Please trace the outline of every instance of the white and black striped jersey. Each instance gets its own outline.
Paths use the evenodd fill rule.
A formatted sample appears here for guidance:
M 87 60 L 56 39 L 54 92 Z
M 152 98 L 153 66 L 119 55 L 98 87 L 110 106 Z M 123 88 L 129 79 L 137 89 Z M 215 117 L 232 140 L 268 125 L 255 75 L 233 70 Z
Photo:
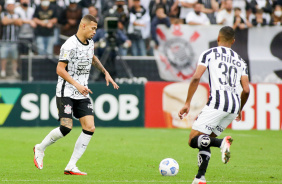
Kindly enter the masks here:
M 75 34 L 65 41 L 60 50 L 59 62 L 66 62 L 67 64 L 66 70 L 73 79 L 80 84 L 84 86 L 88 86 L 88 80 L 94 54 L 94 44 L 93 40 L 87 40 L 87 44 L 83 44 L 77 37 Z M 56 89 L 56 97 L 69 97 L 73 99 L 81 99 L 88 98 L 88 94 L 85 98 L 75 87 L 63 79 L 62 77 L 58 76 L 58 81 Z
M 10 25 L 2 25 L 2 40 L 5 41 L 16 41 L 18 40 L 18 36 L 20 27 L 13 24 L 8 24 Z M 5 17 L 9 18 L 10 19 L 17 19 L 21 17 L 17 14 L 16 13 L 12 14 L 8 13 L 10 12 L 5 11 L 1 13 L 1 20 Z
M 210 95 L 207 105 L 226 112 L 234 113 L 238 113 L 240 106 L 240 97 L 241 85 L 240 81 L 242 75 L 248 75 L 248 71 L 246 62 L 234 51 L 230 48 L 219 46 L 207 50 L 202 53 L 198 61 L 198 65 L 203 65 L 207 67 L 209 73 L 209 77 Z

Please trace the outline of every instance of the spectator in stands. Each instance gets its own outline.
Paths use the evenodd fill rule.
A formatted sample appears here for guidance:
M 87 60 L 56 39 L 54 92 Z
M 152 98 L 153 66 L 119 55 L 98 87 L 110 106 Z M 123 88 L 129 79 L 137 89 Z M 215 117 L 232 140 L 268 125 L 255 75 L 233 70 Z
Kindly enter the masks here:
M 217 24 L 228 26 L 232 27 L 233 26 L 234 14 L 232 3 L 232 0 L 227 0 L 222 2 L 222 8 L 224 8 L 220 10 L 217 14 L 216 18 Z
M 36 29 L 35 30 L 36 41 L 38 49 L 38 54 L 42 55 L 47 54 L 53 54 L 54 42 L 54 31 L 55 25 L 58 21 L 55 7 L 51 5 L 49 0 L 41 0 L 41 4 L 36 9 L 34 14 L 33 19 L 37 25 Z
M 130 39 L 132 42 L 131 51 L 133 56 L 145 56 L 146 54 L 146 48 L 144 39 L 148 38 L 148 37 L 150 33 L 150 27 L 149 22 L 150 24 L 150 18 L 143 6 L 140 5 L 140 0 L 134 0 L 134 4 L 131 10 L 130 11 L 130 19 L 128 29 L 128 35 Z
M 30 0 L 20 0 L 20 6 L 16 7 L 15 9 L 15 13 L 19 15 L 23 22 L 23 24 L 20 28 L 19 35 L 19 42 L 20 40 L 19 46 L 19 50 L 20 54 L 27 54 L 29 49 L 28 44 L 28 43 L 32 44 L 34 37 L 34 30 L 32 30 L 36 27 L 36 23 L 32 20 L 35 9 L 34 8 L 29 6 L 30 2 Z
M 207 15 L 209 19 L 211 24 L 216 24 L 216 19 L 215 14 L 218 10 L 219 9 L 219 5 L 217 1 L 215 0 L 199 0 L 199 2 L 203 4 L 202 9 L 201 11 Z
M 181 20 L 182 18 L 184 22 L 185 21 L 187 14 L 195 10 L 193 8 L 194 4 L 195 4 L 199 1 L 197 0 L 178 0 L 180 7 L 180 13 L 179 17 Z
M 232 4 L 233 7 L 237 7 L 241 9 L 241 17 L 245 19 L 246 19 L 246 15 L 247 17 L 246 12 L 247 4 L 247 0 L 232 0 L 233 3 Z
M 210 25 L 210 21 L 206 14 L 202 12 L 201 13 L 202 5 L 201 3 L 195 3 L 193 9 L 194 7 L 194 11 L 188 13 L 185 20 L 188 25 Z
M 253 13 L 256 13 L 257 8 L 258 9 L 262 9 L 263 11 L 263 12 L 271 14 L 273 10 L 272 6 L 273 4 L 272 0 L 247 0 L 250 4 L 251 7 L 253 11 Z
M 171 7 L 172 7 L 173 3 L 173 1 L 171 0 L 152 0 L 154 1 L 150 1 L 149 8 L 149 12 L 151 20 L 156 16 L 156 10 L 158 6 L 159 8 L 159 5 L 163 6 L 164 12 L 167 15 L 169 15 Z
M 256 10 L 261 9 L 263 10 L 263 15 L 262 15 L 266 20 L 266 24 L 272 24 L 272 20 L 271 15 L 273 11 L 273 6 L 272 8 L 273 3 L 272 0 L 247 0 L 249 3 L 249 9 L 253 10 L 252 11 L 252 14 L 250 14 L 249 19 L 250 21 L 255 18 Z
M 77 31 L 78 26 L 82 17 L 82 8 L 77 4 L 76 0 L 71 0 L 69 1 L 70 3 L 65 10 L 64 9 L 58 21 L 62 26 L 61 27 L 61 34 L 68 37 L 74 35 Z
M 251 22 L 253 26 L 258 27 L 269 25 L 267 24 L 267 20 L 263 17 L 263 11 L 262 9 L 258 9 L 257 11 L 256 9 L 255 17 L 253 18 Z
M 98 22 L 97 27 L 98 29 L 103 28 L 104 23 L 104 19 L 102 14 L 101 16 L 99 13 L 99 11 L 94 5 L 90 5 L 88 8 L 88 10 L 89 14 L 90 14 L 95 17 Z
M 18 40 L 19 29 L 22 24 L 22 20 L 21 20 L 19 15 L 14 12 L 15 6 L 15 0 L 6 0 L 5 7 L 6 7 L 6 11 L 2 12 L 1 15 L 2 32 L 1 55 L 1 77 L 6 77 L 6 67 L 8 58 L 12 58 L 12 71 L 14 76 L 18 78 L 19 74 L 17 71 L 18 63 L 17 64 L 18 54 L 18 50 L 16 41 Z
M 234 21 L 233 28 L 234 30 L 238 29 L 242 29 L 241 30 L 249 27 L 253 27 L 252 26 L 251 22 L 250 24 L 249 21 L 242 17 L 241 10 L 239 7 L 235 7 L 234 10 Z
M 109 9 L 111 9 L 115 4 L 116 0 L 108 0 L 104 1 L 106 0 L 101 0 L 101 9 L 102 7 L 101 12 L 103 15 L 108 14 Z
M 170 21 L 167 15 L 166 13 L 165 15 L 165 10 L 163 5 L 159 4 L 156 8 L 156 13 L 155 11 L 156 16 L 152 19 L 151 24 L 151 34 L 153 41 L 154 39 L 155 45 L 155 47 L 157 50 L 159 43 L 157 39 L 157 32 L 156 34 L 157 25 L 162 24 L 166 25 L 169 28 L 171 25 Z
M 112 77 L 116 77 L 116 70 L 115 65 L 116 59 L 115 61 L 117 55 L 123 56 L 127 55 L 127 48 L 131 46 L 131 42 L 123 31 L 121 22 L 118 22 L 117 26 L 118 24 L 117 30 L 112 30 L 108 31 L 102 28 L 97 30 L 96 34 L 94 35 L 93 40 L 95 44 L 95 53 L 96 51 L 98 57 L 101 61 L 101 63 L 105 66 Z M 103 75 L 99 76 L 104 78 L 104 76 Z
M 172 4 L 170 11 L 169 16 L 171 19 L 172 22 L 173 20 L 172 24 L 176 19 L 176 22 L 179 22 L 179 19 L 178 19 L 180 15 L 180 8 L 178 0 L 173 0 L 174 2 Z
M 129 15 L 128 6 L 126 4 L 125 0 L 116 0 L 115 5 L 109 10 L 105 16 L 106 17 L 117 17 L 122 25 L 123 25 L 124 28 L 122 29 L 126 29 L 128 28 L 129 20 Z
M 281 5 L 277 4 L 275 7 L 273 15 L 273 21 L 274 25 L 282 25 L 282 9 Z
M 82 7 L 82 16 L 89 14 L 90 14 L 89 11 L 89 7 L 92 6 L 96 7 L 99 12 L 98 13 L 100 16 L 101 14 L 101 1 L 104 1 L 102 0 L 80 0 L 78 4 Z

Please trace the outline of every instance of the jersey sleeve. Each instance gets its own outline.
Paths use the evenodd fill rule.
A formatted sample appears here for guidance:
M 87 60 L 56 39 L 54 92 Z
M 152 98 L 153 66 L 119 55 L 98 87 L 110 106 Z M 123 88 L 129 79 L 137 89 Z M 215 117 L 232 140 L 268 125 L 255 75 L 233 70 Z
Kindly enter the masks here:
M 60 50 L 59 61 L 62 62 L 67 62 L 67 64 L 74 55 L 75 50 L 74 50 L 72 46 L 73 44 L 66 42 L 64 43 L 66 44 L 63 44 Z
M 207 67 L 209 62 L 209 57 L 212 52 L 211 48 L 210 50 L 204 51 L 200 56 L 198 61 L 198 65 L 203 65 Z
M 243 71 L 242 72 L 242 76 L 248 76 L 248 72 L 249 74 L 248 69 L 248 68 L 246 63 L 244 63 Z

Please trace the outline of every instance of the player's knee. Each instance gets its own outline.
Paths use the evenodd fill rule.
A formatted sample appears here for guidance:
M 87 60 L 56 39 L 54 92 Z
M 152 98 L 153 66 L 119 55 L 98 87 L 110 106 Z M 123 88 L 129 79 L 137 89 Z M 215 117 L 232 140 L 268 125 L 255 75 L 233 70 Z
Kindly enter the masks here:
M 192 138 L 189 139 L 188 143 L 190 147 L 194 148 L 205 149 L 210 147 L 210 143 L 211 141 L 209 136 L 207 135 L 199 135 L 201 136 L 196 136 Z
M 64 137 L 65 136 L 73 129 L 63 126 L 64 125 L 60 125 L 60 130 Z
M 209 148 L 210 147 L 210 143 L 211 141 L 210 136 L 206 135 L 201 135 L 200 137 L 199 135 L 198 141 L 200 144 L 200 146 L 198 147 L 205 148 Z
M 95 131 L 95 127 L 94 123 L 92 124 L 93 123 L 89 124 L 91 123 L 88 124 L 82 128 L 87 131 L 94 132 Z
M 91 132 L 95 132 L 95 126 L 92 126 L 90 129 Z

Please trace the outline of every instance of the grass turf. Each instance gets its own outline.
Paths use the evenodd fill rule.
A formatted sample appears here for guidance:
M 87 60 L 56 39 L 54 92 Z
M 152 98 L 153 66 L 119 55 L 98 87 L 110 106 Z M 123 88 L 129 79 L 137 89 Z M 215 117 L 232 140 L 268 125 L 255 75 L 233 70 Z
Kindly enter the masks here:
M 85 153 L 77 164 L 80 170 L 88 173 L 88 176 L 67 176 L 63 174 L 64 169 L 69 160 L 72 153 L 75 142 L 81 131 L 81 128 L 74 128 L 71 133 L 53 145 L 47 148 L 45 152 L 44 163 L 44 170 L 39 170 L 34 166 L 33 159 L 33 146 L 41 141 L 54 127 L 34 128 L 8 128 L 0 127 L 0 183 L 115 183 L 192 183 L 193 178 L 197 172 L 197 156 L 198 150 L 187 147 L 187 142 L 189 134 L 189 130 L 177 129 L 156 129 L 134 128 L 102 128 L 98 127 Z M 240 131 L 226 130 L 220 137 L 231 135 L 234 139 L 231 149 L 231 158 L 229 163 L 225 165 L 221 161 L 221 156 L 219 148 L 211 148 L 212 155 L 206 175 L 207 182 L 219 184 L 228 183 L 240 184 L 263 183 L 267 184 L 274 183 L 282 183 L 282 160 L 281 156 L 282 150 L 281 144 L 282 140 L 281 131 Z M 168 157 L 174 158 L 179 163 L 180 167 L 179 173 L 174 177 L 164 177 L 159 174 L 158 167 L 161 160 Z

